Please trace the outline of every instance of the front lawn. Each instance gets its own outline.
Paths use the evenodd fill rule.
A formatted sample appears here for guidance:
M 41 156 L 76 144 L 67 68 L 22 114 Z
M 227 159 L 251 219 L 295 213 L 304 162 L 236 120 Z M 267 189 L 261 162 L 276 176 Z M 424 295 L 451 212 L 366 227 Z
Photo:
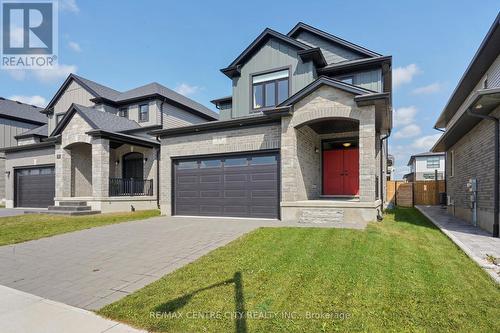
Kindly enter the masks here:
M 98 314 L 152 331 L 179 332 L 258 332 L 403 331 L 429 331 L 500 332 L 500 288 L 490 278 L 436 228 L 414 209 L 399 209 L 387 215 L 382 223 L 371 223 L 365 231 L 310 228 L 261 228 L 209 254 L 113 304 L 103 307 Z
M 159 211 L 155 210 L 150 210 L 146 211 L 142 211 L 81 216 L 68 216 L 37 214 L 21 215 L 9 217 L 0 217 L 0 245 L 12 244 L 79 230 L 100 226 L 128 221 L 137 220 L 153 217 L 159 215 Z

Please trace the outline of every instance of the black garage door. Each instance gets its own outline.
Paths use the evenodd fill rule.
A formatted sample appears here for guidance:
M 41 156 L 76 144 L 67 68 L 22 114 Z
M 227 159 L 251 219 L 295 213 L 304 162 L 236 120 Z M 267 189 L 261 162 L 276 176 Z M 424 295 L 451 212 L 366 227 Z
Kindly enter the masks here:
M 15 171 L 15 207 L 41 207 L 45 208 L 54 204 L 55 190 L 55 174 L 53 166 L 46 166 L 42 167 L 38 167 L 17 169 Z
M 181 215 L 274 218 L 278 218 L 279 193 L 278 174 L 278 153 L 268 154 L 250 154 L 238 156 L 215 157 L 174 161 L 174 214 Z

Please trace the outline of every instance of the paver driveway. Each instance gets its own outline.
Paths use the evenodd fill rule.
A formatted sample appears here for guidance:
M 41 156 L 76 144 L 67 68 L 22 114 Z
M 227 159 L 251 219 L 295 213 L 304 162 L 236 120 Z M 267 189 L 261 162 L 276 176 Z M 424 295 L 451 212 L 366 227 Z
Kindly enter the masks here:
M 239 236 L 260 226 L 279 225 L 278 221 L 252 220 L 173 218 L 159 217 L 148 220 L 122 223 L 65 234 L 19 244 L 0 247 L 0 284 L 70 305 L 93 310 L 113 302 L 142 287 L 158 279 L 168 273 L 231 241 Z

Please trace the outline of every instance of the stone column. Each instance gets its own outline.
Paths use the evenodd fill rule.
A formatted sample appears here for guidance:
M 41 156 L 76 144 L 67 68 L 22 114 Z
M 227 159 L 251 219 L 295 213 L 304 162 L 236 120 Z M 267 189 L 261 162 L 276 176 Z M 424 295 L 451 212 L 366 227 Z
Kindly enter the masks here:
M 55 194 L 56 198 L 69 197 L 71 196 L 71 150 L 62 148 L 60 144 L 55 145 Z
M 109 140 L 101 138 L 93 138 L 91 143 L 92 145 L 92 192 L 94 198 L 107 197 L 109 196 L 110 153 Z
M 297 176 L 296 171 L 298 167 L 296 145 L 297 147 L 297 139 L 295 129 L 291 124 L 292 116 L 285 117 L 282 117 L 281 124 L 281 148 L 280 152 L 281 170 L 281 202 L 291 202 L 297 200 Z
M 376 163 L 376 140 L 375 117 L 375 111 L 373 106 L 372 109 L 360 113 L 359 134 L 359 172 L 360 192 L 359 190 L 360 201 L 365 202 L 372 202 L 375 200 L 376 192 L 375 186 L 376 182 L 375 177 L 376 177 L 376 173 L 379 168 Z

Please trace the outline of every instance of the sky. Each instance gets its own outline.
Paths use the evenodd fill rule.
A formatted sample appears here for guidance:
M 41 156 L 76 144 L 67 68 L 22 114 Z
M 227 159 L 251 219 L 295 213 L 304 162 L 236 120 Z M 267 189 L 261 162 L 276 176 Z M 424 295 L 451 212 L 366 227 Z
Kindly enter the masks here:
M 231 81 L 219 71 L 233 60 L 267 27 L 286 34 L 299 20 L 379 53 L 393 56 L 393 92 L 394 126 L 389 142 L 390 152 L 396 158 L 396 176 L 400 177 L 408 171 L 406 164 L 411 154 L 429 150 L 440 134 L 432 127 L 500 9 L 499 0 L 463 1 L 327 1 L 206 1 L 176 1 L 60 0 L 59 5 L 59 67 L 49 71 L 12 71 L 0 70 L 0 96 L 43 106 L 51 99 L 68 74 L 72 72 L 118 90 L 126 90 L 155 81 L 173 89 L 213 109 L 210 99 L 231 95 Z

